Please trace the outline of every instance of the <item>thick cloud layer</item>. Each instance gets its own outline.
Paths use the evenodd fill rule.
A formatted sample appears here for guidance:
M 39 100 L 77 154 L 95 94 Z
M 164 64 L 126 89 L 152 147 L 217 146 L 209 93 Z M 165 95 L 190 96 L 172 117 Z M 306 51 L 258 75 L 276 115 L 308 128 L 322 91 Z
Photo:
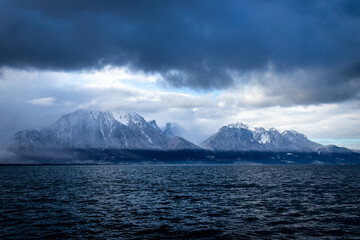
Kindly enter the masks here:
M 271 66 L 275 74 L 273 78 L 259 78 L 255 81 L 266 88 L 270 95 L 279 95 L 296 104 L 312 104 L 342 101 L 359 98 L 360 84 L 360 2 L 356 0 L 350 1 L 289 1 L 285 0 L 271 1 L 254 0 L 244 1 L 214 1 L 119 1 L 71 0 L 53 1 L 2 0 L 0 4 L 0 66 L 71 71 L 98 68 L 108 65 L 121 66 L 126 65 L 134 70 L 139 70 L 151 73 L 160 73 L 166 83 L 176 87 L 191 87 L 197 89 L 225 88 L 247 83 L 249 73 L 262 75 Z

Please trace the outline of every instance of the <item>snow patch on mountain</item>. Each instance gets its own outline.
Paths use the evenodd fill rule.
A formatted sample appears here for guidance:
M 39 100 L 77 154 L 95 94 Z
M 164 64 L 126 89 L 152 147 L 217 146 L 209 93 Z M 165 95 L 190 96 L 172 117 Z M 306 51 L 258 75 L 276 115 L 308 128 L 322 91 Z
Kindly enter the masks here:
M 270 143 L 270 136 L 266 133 L 262 133 L 260 138 L 259 143 L 263 144 Z
M 141 123 L 144 120 L 143 117 L 142 117 L 136 113 L 120 112 L 113 112 L 110 114 L 112 114 L 114 119 L 124 125 L 128 126 L 130 123 L 137 124 Z
M 230 128 L 243 129 L 247 129 L 253 131 L 255 131 L 257 127 L 255 125 L 242 123 L 243 122 L 238 122 L 230 124 L 227 126 Z

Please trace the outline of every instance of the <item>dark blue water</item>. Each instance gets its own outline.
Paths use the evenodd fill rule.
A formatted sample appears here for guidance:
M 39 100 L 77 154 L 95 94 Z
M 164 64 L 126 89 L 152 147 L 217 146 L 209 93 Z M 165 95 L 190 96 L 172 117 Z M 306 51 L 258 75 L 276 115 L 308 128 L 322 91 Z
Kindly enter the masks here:
M 168 238 L 202 239 L 317 239 L 360 238 L 360 166 L 44 166 L 0 167 L 0 239 L 85 239 L 145 239 Z

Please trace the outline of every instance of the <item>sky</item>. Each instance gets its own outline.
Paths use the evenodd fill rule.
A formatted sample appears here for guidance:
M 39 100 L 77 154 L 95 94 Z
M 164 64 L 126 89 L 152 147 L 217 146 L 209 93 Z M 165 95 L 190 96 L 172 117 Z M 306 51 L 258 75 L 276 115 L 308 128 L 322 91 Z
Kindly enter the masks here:
M 4 145 L 16 131 L 28 128 L 40 129 L 49 125 L 62 115 L 83 108 L 101 110 L 138 112 L 148 120 L 156 119 L 160 126 L 168 122 L 178 122 L 188 133 L 188 139 L 196 143 L 200 143 L 224 125 L 239 121 L 257 126 L 274 127 L 280 130 L 294 129 L 323 144 L 334 144 L 360 150 L 360 1 L 335 0 L 323 1 L 250 0 L 200 1 L 94 1 L 1 0 L 0 8 L 0 144 Z

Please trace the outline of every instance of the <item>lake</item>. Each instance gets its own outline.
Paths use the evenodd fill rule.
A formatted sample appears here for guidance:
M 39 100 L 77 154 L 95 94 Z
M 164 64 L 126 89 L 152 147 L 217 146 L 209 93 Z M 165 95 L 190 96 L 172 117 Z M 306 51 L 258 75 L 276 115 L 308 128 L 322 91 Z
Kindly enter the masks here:
M 280 165 L 255 165 L 251 166 L 237 165 L 192 165 L 142 166 L 95 165 L 91 166 L 0 166 L 0 239 L 155 239 L 160 238 L 211 239 L 315 239 L 360 238 L 360 166 L 348 166 Z

